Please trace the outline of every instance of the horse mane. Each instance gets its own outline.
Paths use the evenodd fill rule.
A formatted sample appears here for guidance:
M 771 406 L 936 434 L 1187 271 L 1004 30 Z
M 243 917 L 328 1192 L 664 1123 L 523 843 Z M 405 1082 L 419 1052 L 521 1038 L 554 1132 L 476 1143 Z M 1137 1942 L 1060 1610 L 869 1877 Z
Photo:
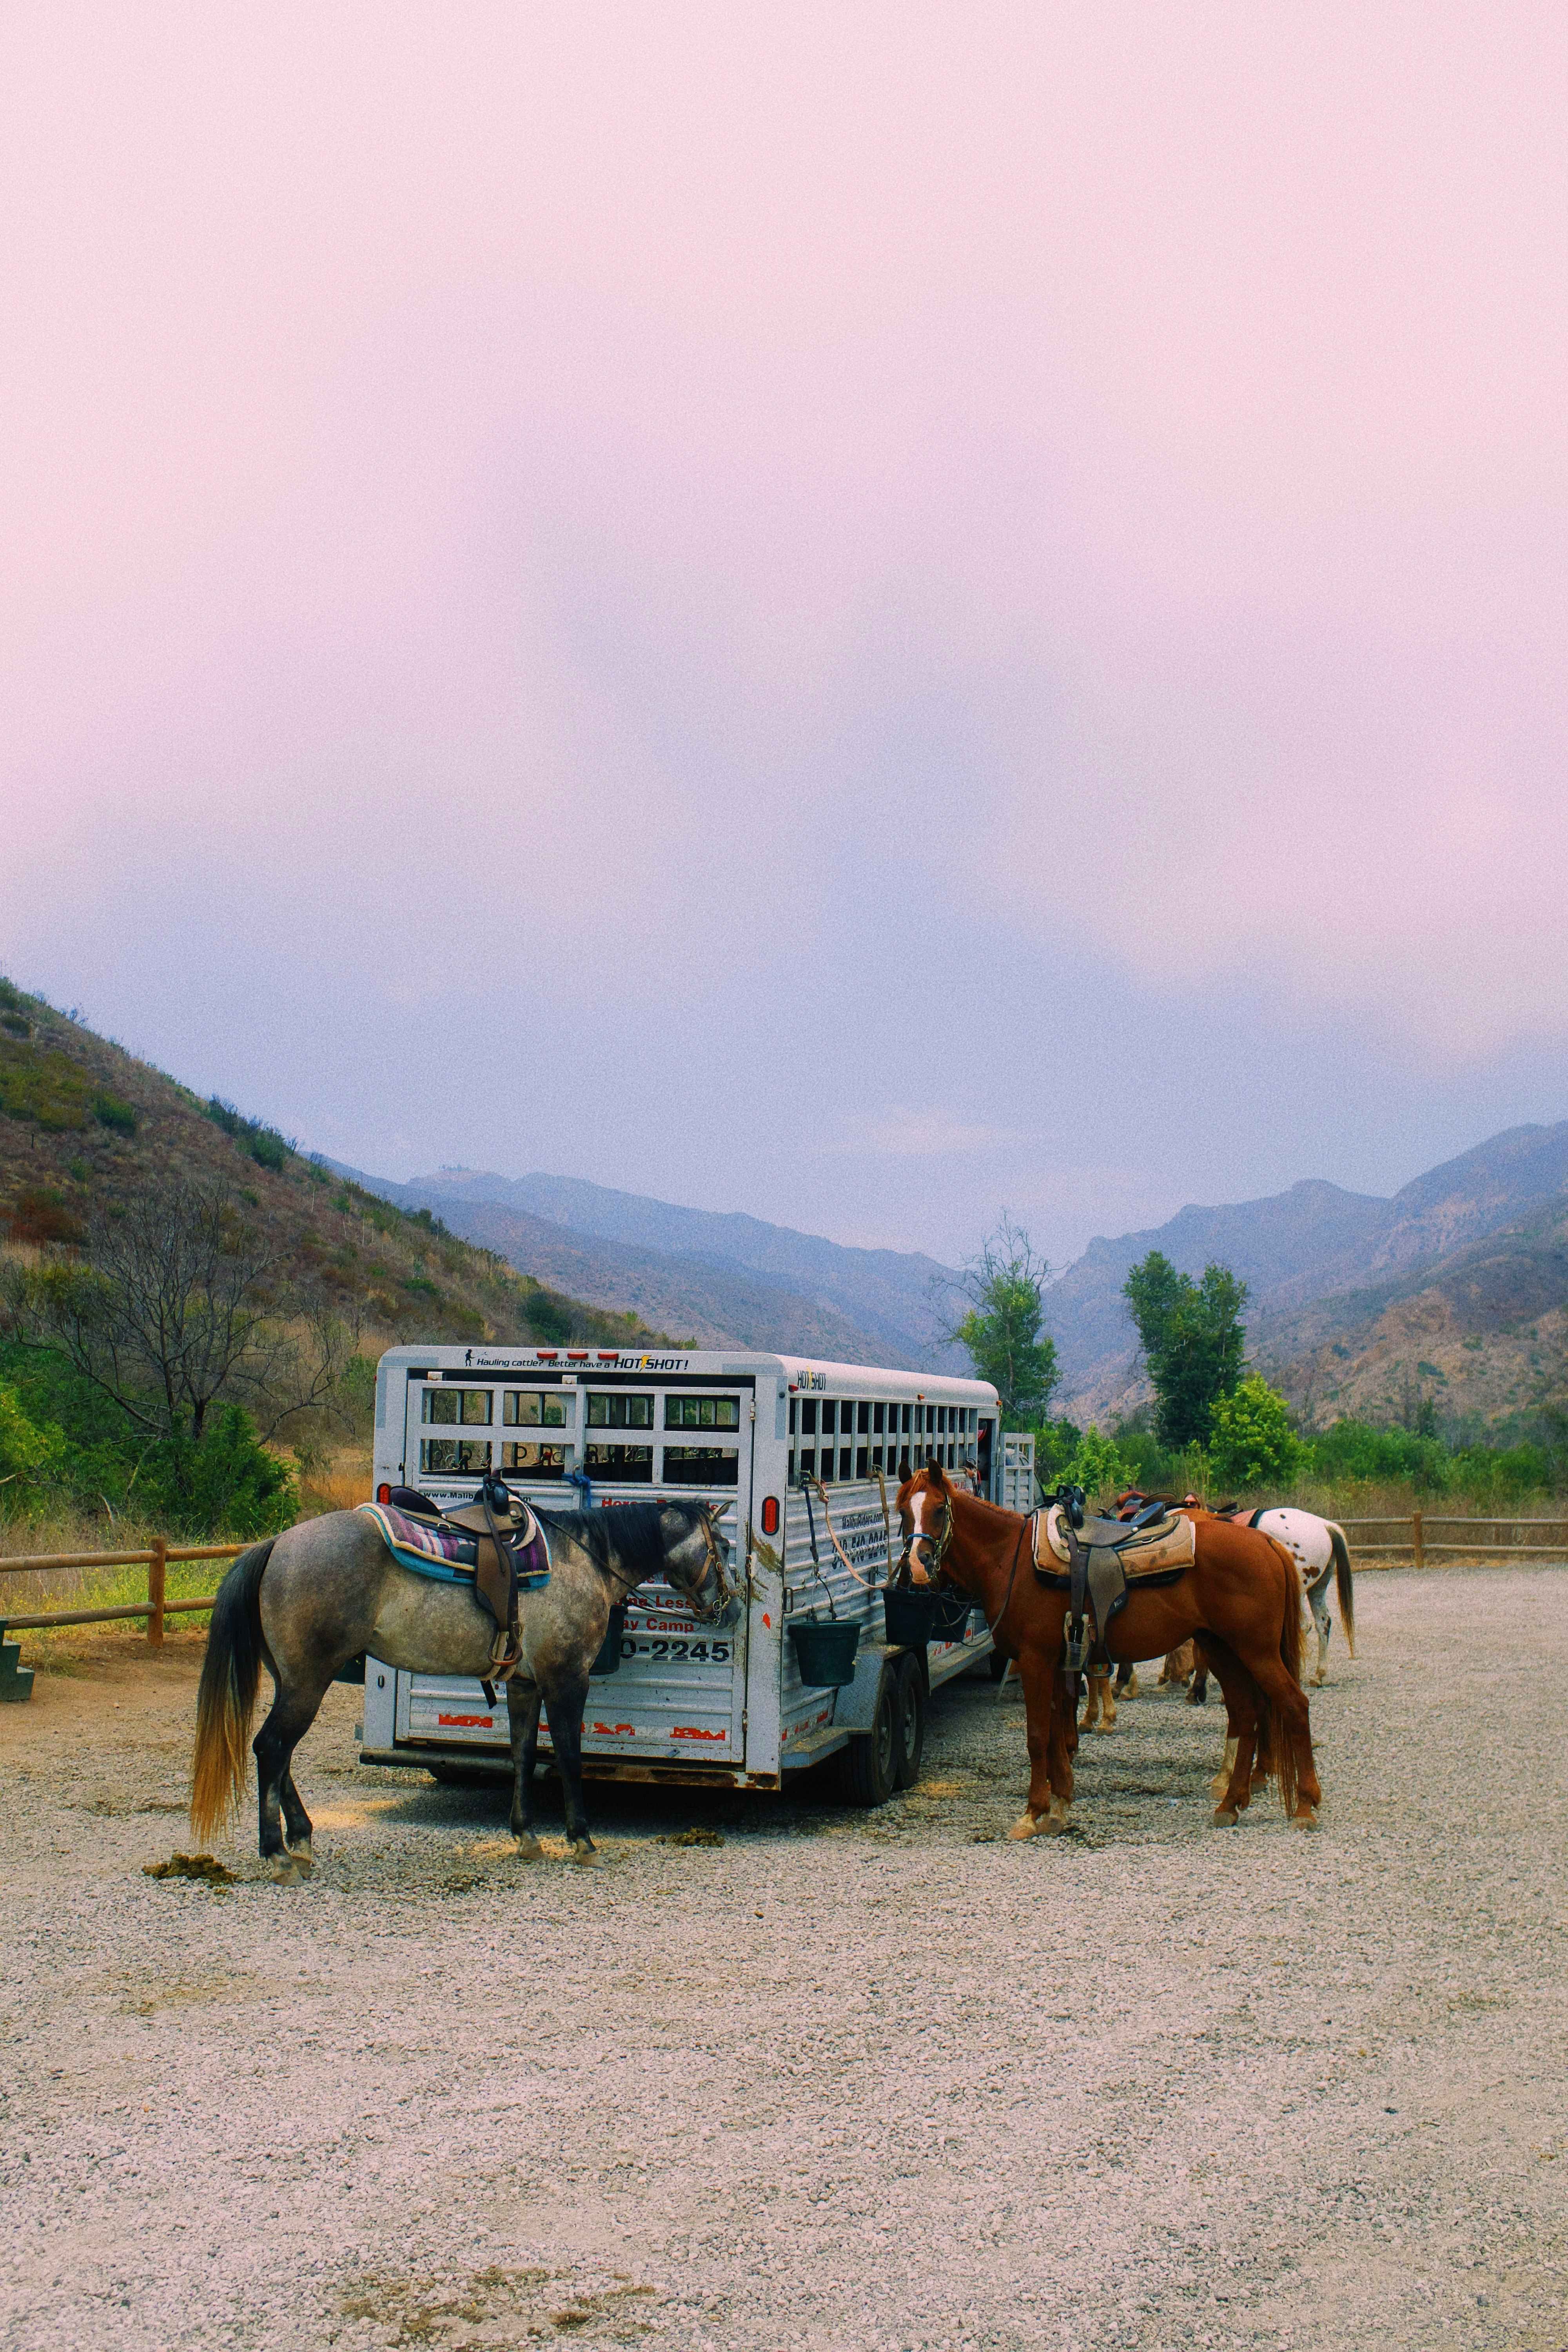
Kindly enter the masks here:
M 581 1546 L 600 1570 L 609 1573 L 616 1560 L 628 1572 L 636 1570 L 638 1582 L 663 1572 L 666 1552 L 661 1522 L 665 1510 L 690 1508 L 680 1502 L 639 1502 L 607 1509 L 552 1513 L 534 1506 L 535 1517 L 547 1527 L 568 1537 Z

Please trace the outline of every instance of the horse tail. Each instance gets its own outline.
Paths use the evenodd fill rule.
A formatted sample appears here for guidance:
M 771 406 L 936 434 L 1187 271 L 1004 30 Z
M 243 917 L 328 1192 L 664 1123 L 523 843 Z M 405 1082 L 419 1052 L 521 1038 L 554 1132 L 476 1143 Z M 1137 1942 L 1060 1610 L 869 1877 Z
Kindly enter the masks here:
M 1325 1522 L 1330 1536 L 1336 1577 L 1336 1584 L 1341 1617 L 1351 1656 L 1355 1657 L 1355 1640 L 1352 1573 L 1347 1542 L 1342 1528 L 1335 1523 Z
M 248 1737 L 265 1653 L 260 1629 L 259 1588 L 276 1538 L 271 1538 L 239 1555 L 225 1576 L 215 1601 L 198 1691 L 196 1739 L 193 1765 L 190 1817 L 193 1834 L 200 1843 L 228 1824 L 244 1795 L 248 1768 Z

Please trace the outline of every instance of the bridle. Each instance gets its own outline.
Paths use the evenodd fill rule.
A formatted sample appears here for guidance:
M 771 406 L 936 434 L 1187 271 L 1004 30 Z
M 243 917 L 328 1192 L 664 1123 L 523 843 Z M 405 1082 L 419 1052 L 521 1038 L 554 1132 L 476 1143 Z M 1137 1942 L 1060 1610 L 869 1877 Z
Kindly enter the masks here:
M 940 1505 L 941 1525 L 937 1531 L 922 1529 L 916 1521 L 905 1537 L 896 1572 L 902 1579 L 913 1564 L 933 1585 L 942 1574 L 943 1562 L 952 1535 L 952 1515 L 950 1504 L 945 1500 Z M 918 1547 L 926 1547 L 927 1557 L 920 1557 Z M 932 1490 L 928 1486 L 921 1491 L 929 1495 Z
M 695 1591 L 688 1589 L 683 1597 L 694 1614 L 710 1623 L 721 1619 L 737 1593 L 726 1572 L 717 1525 L 724 1506 L 706 1504 L 697 1505 L 706 1553 L 703 1576 L 697 1590 L 707 1583 L 710 1573 L 718 1589 L 711 1605 L 700 1604 Z M 611 1561 L 604 1562 L 604 1570 L 629 1595 L 646 1580 L 641 1574 L 629 1578 Z
M 728 1609 L 735 1597 L 735 1589 L 731 1583 L 725 1569 L 723 1552 L 718 1532 L 718 1523 L 722 1508 L 721 1505 L 704 1504 L 700 1506 L 700 1523 L 706 1545 L 706 1570 L 710 1571 L 718 1590 L 711 1606 L 700 1605 L 694 1594 L 689 1595 L 694 1614 L 710 1622 L 717 1621 Z M 702 1580 L 706 1584 L 708 1579 L 706 1571 Z
M 950 1501 L 943 1500 L 940 1506 L 941 1524 L 938 1532 L 921 1529 L 917 1522 L 905 1537 L 897 1573 L 902 1578 L 912 1559 L 933 1586 L 943 1574 L 943 1561 L 952 1537 L 953 1514 Z M 993 1620 L 982 1602 L 977 1604 L 986 1617 L 987 1630 L 994 1636 L 1009 1610 L 1025 1538 L 1032 1523 L 1032 1516 L 1024 1520 L 1015 1547 L 1002 1606 Z M 916 1558 L 917 1547 L 923 1545 L 928 1549 L 929 1558 Z M 933 1491 L 928 1486 L 921 1491 L 928 1495 Z

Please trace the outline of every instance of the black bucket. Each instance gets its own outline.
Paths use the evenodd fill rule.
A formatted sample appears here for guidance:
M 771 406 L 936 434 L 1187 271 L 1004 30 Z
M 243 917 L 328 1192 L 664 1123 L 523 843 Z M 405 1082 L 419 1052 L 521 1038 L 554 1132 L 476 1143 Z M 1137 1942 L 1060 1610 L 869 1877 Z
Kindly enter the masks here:
M 602 1677 L 617 1672 L 621 1663 L 621 1648 L 626 1611 L 624 1602 L 616 1602 L 611 1608 L 607 1631 L 603 1643 L 589 1669 L 590 1677 Z
M 937 1595 L 931 1588 L 900 1587 L 890 1584 L 881 1587 L 886 1623 L 886 1639 L 890 1644 L 921 1648 L 931 1641 Z
M 944 1591 L 937 1597 L 931 1638 L 940 1641 L 952 1641 L 961 1638 L 974 1604 L 966 1593 L 954 1591 Z
M 788 1627 L 795 1644 L 802 1681 L 809 1687 L 842 1686 L 853 1682 L 860 1630 L 858 1624 L 834 1621 L 801 1620 Z

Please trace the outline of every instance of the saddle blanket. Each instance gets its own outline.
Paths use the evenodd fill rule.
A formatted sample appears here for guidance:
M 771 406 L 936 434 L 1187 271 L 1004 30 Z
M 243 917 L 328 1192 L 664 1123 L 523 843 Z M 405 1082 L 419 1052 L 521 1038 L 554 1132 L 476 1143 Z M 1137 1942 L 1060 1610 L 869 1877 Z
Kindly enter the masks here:
M 387 1506 L 369 1502 L 356 1507 L 374 1522 L 391 1553 L 400 1565 L 431 1580 L 457 1583 L 472 1583 L 480 1538 L 425 1525 Z M 535 1538 L 519 1552 L 519 1590 L 537 1590 L 549 1580 L 550 1563 L 543 1532 L 535 1518 Z
M 1077 1538 L 1085 1549 L 1099 1545 L 1114 1547 L 1129 1582 L 1142 1575 L 1175 1571 L 1189 1566 L 1195 1557 L 1195 1528 L 1191 1518 L 1174 1514 L 1135 1534 L 1131 1542 L 1118 1541 L 1129 1533 L 1124 1522 L 1087 1519 Z M 1069 1565 L 1068 1549 L 1060 1525 L 1061 1507 L 1054 1505 L 1036 1520 L 1035 1555 L 1037 1568 L 1053 1573 Z

